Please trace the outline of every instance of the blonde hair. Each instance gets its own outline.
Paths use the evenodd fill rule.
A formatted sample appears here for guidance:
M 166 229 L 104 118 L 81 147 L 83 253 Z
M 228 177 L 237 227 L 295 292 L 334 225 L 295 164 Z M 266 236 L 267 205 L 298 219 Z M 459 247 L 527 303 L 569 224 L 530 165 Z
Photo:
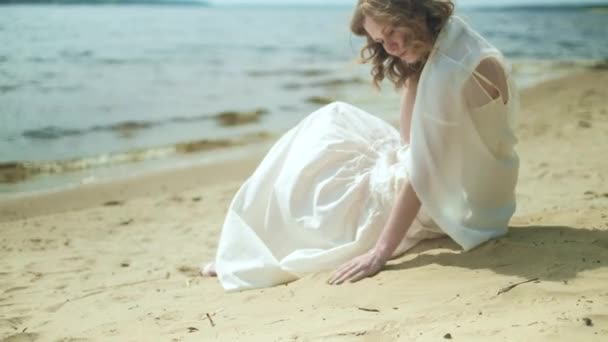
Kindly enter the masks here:
M 361 63 L 372 62 L 371 74 L 373 78 L 373 83 L 378 89 L 380 83 L 387 77 L 398 88 L 402 87 L 409 77 L 420 73 L 439 33 L 454 12 L 454 3 L 450 0 L 359 0 L 351 21 L 351 32 L 358 36 L 366 37 L 368 43 L 361 49 L 360 58 Z M 380 23 L 391 26 L 412 39 L 408 41 L 409 49 L 419 52 L 424 57 L 414 65 L 409 65 L 396 57 L 389 55 L 381 44 L 375 41 L 366 31 L 363 25 L 365 17 L 369 17 Z

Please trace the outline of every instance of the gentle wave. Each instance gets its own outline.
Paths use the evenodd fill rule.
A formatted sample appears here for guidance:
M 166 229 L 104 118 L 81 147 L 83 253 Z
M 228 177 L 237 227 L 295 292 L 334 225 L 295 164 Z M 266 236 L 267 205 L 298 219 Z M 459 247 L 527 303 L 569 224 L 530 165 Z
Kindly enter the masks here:
M 205 115 L 193 117 L 173 117 L 162 120 L 150 121 L 127 121 L 114 124 L 104 125 L 97 125 L 82 129 L 76 129 L 64 128 L 53 126 L 47 126 L 36 129 L 23 131 L 20 136 L 33 140 L 52 140 L 72 136 L 80 136 L 95 132 L 105 131 L 113 132 L 122 137 L 131 137 L 139 131 L 163 125 L 169 123 L 181 123 L 194 122 L 215 119 L 220 126 L 235 126 L 248 124 L 258 122 L 262 116 L 268 113 L 268 110 L 262 108 L 249 111 L 226 111 L 210 116 Z
M 339 78 L 313 82 L 306 83 L 296 82 L 292 82 L 283 84 L 283 89 L 294 90 L 298 90 L 305 87 L 310 88 L 332 88 L 351 85 L 371 83 L 360 77 L 353 77 L 351 78 Z
M 189 123 L 210 120 L 215 120 L 218 125 L 224 127 L 246 125 L 259 122 L 264 115 L 269 113 L 265 107 L 246 111 L 224 111 L 211 115 L 203 115 L 188 117 L 171 117 L 159 120 L 141 121 L 127 121 L 104 125 L 97 125 L 79 129 L 50 126 L 27 130 L 21 132 L 21 137 L 32 140 L 52 140 L 76 136 L 83 136 L 90 133 L 105 132 L 111 132 L 122 138 L 131 138 L 139 132 L 167 124 L 176 123 Z M 512 71 L 519 85 L 526 87 L 538 83 L 543 80 L 561 76 L 565 74 L 587 69 L 605 69 L 608 65 L 608 60 L 576 60 L 572 61 L 532 60 L 519 59 L 512 61 Z M 297 90 L 303 88 L 323 88 L 344 87 L 369 83 L 369 81 L 357 76 L 350 78 L 332 78 L 324 80 L 311 80 L 307 82 L 294 82 L 282 84 L 283 89 L 290 90 Z M 306 75 L 313 78 L 327 71 L 319 69 L 304 69 L 291 71 L 284 70 L 264 71 L 253 71 L 249 73 L 261 77 L 271 76 L 289 72 L 301 75 Z M 335 100 L 332 96 L 309 96 L 302 100 L 307 103 L 322 105 L 329 103 Z M 17 86 L 7 84 L 0 86 L 0 93 L 13 91 Z
M 280 76 L 296 76 L 311 77 L 320 76 L 332 73 L 332 70 L 320 69 L 314 69 L 302 69 L 301 70 L 295 69 L 282 69 L 260 70 L 251 70 L 246 73 L 252 77 L 257 77 Z
M 108 167 L 128 163 L 132 163 L 165 158 L 176 155 L 197 153 L 224 148 L 236 147 L 270 140 L 274 136 L 267 132 L 258 132 L 230 139 L 205 139 L 189 141 L 167 146 L 139 149 L 123 152 L 119 152 L 68 160 L 50 161 L 32 161 L 0 163 L 0 183 L 17 183 L 26 181 L 37 175 L 44 174 L 58 174 L 97 168 Z

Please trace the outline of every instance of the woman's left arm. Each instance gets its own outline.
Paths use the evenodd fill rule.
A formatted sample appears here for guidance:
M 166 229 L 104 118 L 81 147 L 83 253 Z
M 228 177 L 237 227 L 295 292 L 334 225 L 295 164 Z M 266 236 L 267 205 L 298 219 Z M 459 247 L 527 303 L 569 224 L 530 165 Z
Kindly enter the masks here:
M 355 282 L 367 277 L 377 274 L 391 257 L 394 252 L 401 242 L 416 216 L 422 204 L 409 181 L 400 191 L 396 199 L 387 222 L 374 248 L 365 254 L 359 256 L 339 267 L 329 279 L 328 283 L 334 285 L 339 285 L 346 281 Z

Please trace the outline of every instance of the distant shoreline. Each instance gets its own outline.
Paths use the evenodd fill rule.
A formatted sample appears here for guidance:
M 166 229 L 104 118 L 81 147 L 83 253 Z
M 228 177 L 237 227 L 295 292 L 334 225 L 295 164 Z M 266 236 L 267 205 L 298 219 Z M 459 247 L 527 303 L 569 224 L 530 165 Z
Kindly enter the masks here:
M 519 5 L 505 5 L 489 6 L 485 5 L 461 7 L 462 9 L 469 10 L 494 11 L 556 11 L 565 12 L 575 10 L 581 11 L 585 10 L 608 9 L 608 2 L 596 4 L 591 3 L 583 4 L 549 4 L 545 5 L 541 4 Z
M 37 5 L 35 4 L 44 5 L 105 5 L 143 5 L 182 6 L 197 6 L 210 7 L 209 3 L 204 1 L 188 0 L 178 0 L 174 1 L 168 0 L 161 0 L 157 1 L 153 0 L 0 0 L 0 5 L 18 5 L 22 4 Z
M 206 1 L 190 0 L 87 0 L 0 0 L 0 5 L 18 5 L 22 4 L 35 5 L 37 4 L 42 5 L 48 4 L 59 5 L 155 5 L 164 6 L 192 6 L 213 7 L 228 8 L 232 7 L 247 8 L 283 8 L 287 7 L 304 8 L 351 8 L 353 5 L 335 4 L 323 4 L 317 3 L 307 4 L 303 3 L 285 4 L 271 4 L 267 3 L 255 4 L 240 3 L 228 4 L 212 4 Z M 564 4 L 535 4 L 521 5 L 517 4 L 511 5 L 506 4 L 502 5 L 479 5 L 457 6 L 458 9 L 466 10 L 485 11 L 561 11 L 584 10 L 608 10 L 608 2 L 602 3 Z

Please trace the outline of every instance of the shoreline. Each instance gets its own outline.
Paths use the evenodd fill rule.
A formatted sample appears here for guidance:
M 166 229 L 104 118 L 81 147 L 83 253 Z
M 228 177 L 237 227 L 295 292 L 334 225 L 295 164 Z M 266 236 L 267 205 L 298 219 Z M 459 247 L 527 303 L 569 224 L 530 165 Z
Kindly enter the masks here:
M 270 142 L 230 146 L 186 156 L 181 165 L 170 167 L 143 168 L 136 165 L 127 165 L 127 170 L 131 170 L 130 174 L 120 176 L 115 172 L 109 177 L 101 178 L 97 181 L 66 184 L 61 188 L 42 189 L 28 192 L 6 193 L 4 197 L 0 196 L 0 222 L 24 218 L 30 215 L 37 216 L 66 211 L 83 209 L 116 199 L 126 200 L 144 196 L 155 196 L 163 190 L 181 192 L 190 187 L 208 185 L 218 181 L 243 180 L 252 172 L 268 150 L 281 135 L 270 138 Z M 578 73 L 572 73 L 557 77 L 550 77 L 533 86 L 520 90 L 520 100 L 522 108 L 534 102 L 546 88 L 555 88 L 564 83 L 575 83 L 573 80 L 599 71 L 586 70 Z M 390 123 L 397 125 L 397 118 L 393 118 Z M 222 156 L 213 158 L 212 153 L 217 153 Z M 195 174 L 203 175 L 199 180 Z M 218 172 L 226 168 L 226 173 Z M 202 163 L 199 159 L 207 157 Z
M 249 126 L 250 121 L 257 122 L 261 115 L 257 112 L 223 112 L 223 116 L 232 115 L 230 124 L 242 133 L 225 138 L 199 139 L 179 142 L 171 145 L 155 146 L 62 160 L 0 162 L 0 199 L 7 198 L 29 197 L 44 193 L 66 191 L 90 183 L 95 183 L 132 178 L 141 174 L 147 174 L 215 162 L 219 162 L 223 159 L 234 159 L 245 150 L 255 148 L 255 144 L 263 144 L 278 138 L 285 131 L 262 131 L 268 123 L 260 122 L 253 126 Z M 557 80 L 596 69 L 606 69 L 606 63 L 599 60 L 577 60 L 563 61 L 537 60 L 514 60 L 513 73 L 520 74 L 517 83 L 522 94 L 535 87 L 551 80 Z M 324 102 L 338 98 L 350 103 L 357 99 L 353 104 L 366 107 L 368 111 L 390 122 L 398 120 L 382 114 L 398 111 L 398 95 L 386 90 L 374 95 L 361 95 L 372 91 L 370 84 L 350 84 L 330 92 L 330 96 L 323 97 Z M 293 120 L 294 124 L 286 126 L 285 130 L 296 124 L 298 120 Z M 250 132 L 253 127 L 259 131 Z M 215 154 L 223 157 L 214 158 Z M 550 73 L 548 67 L 553 66 Z
M 265 153 L 266 148 L 262 148 L 252 156 L 236 158 L 218 162 L 160 171 L 153 171 L 139 175 L 132 176 L 95 183 L 78 185 L 73 188 L 36 193 L 22 194 L 7 198 L 0 198 L 0 222 L 24 219 L 34 216 L 40 216 L 98 206 L 108 202 L 117 201 L 121 202 L 141 197 L 154 196 L 168 190 L 172 192 L 181 192 L 190 188 L 208 186 L 222 181 L 243 180 L 253 171 Z M 196 177 L 197 173 L 204 176 Z

